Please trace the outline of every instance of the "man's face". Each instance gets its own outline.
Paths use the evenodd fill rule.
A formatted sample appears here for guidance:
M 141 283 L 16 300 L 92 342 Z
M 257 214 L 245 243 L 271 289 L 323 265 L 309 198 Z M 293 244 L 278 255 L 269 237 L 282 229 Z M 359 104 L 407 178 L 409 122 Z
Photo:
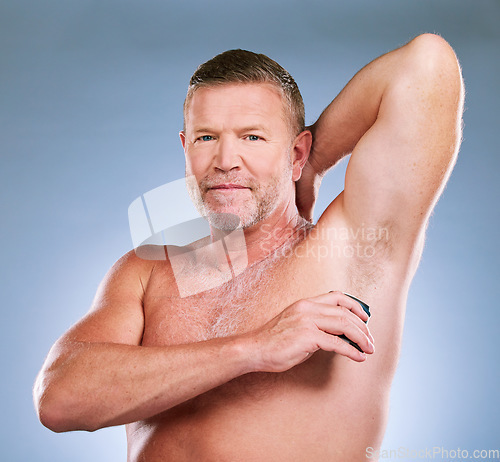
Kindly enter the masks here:
M 256 84 L 228 84 L 211 87 L 203 87 L 196 90 L 186 111 L 185 131 L 180 134 L 186 157 L 186 176 L 194 175 L 198 187 L 189 187 L 191 196 L 199 211 L 206 216 L 213 214 L 231 214 L 239 217 L 241 227 L 248 228 L 268 217 L 283 204 L 294 197 L 293 172 L 291 154 L 293 141 L 285 114 L 283 101 L 278 89 L 268 83 Z M 223 222 L 214 225 L 222 229 L 225 227 Z M 226 227 L 234 227 L 234 222 Z

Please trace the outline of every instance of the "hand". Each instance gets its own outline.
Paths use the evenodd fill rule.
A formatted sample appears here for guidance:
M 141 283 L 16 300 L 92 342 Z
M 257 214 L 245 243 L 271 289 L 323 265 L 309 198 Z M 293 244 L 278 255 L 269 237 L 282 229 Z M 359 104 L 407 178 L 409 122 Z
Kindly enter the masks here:
M 308 159 L 303 168 L 301 173 L 301 177 L 295 182 L 296 190 L 296 203 L 299 214 L 311 223 L 313 220 L 313 216 L 314 208 L 323 176 L 315 166 L 314 159 L 314 142 L 315 126 L 313 125 L 305 128 L 313 134 L 313 141 Z
M 345 356 L 355 361 L 361 362 L 366 359 L 366 353 L 370 354 L 374 352 L 373 338 L 370 333 L 366 324 L 368 317 L 358 302 L 338 291 L 300 300 L 286 308 L 281 313 L 259 329 L 251 333 L 257 352 L 256 358 L 257 362 L 256 370 L 267 372 L 283 372 L 306 360 L 316 351 L 320 349 L 337 353 Z M 338 336 L 344 335 L 360 346 L 363 352 L 359 351 Z
M 302 170 L 301 178 L 295 182 L 296 190 L 296 203 L 299 214 L 311 223 L 313 220 L 314 207 L 318 196 L 319 189 L 321 184 L 322 176 L 318 175 L 308 159 Z

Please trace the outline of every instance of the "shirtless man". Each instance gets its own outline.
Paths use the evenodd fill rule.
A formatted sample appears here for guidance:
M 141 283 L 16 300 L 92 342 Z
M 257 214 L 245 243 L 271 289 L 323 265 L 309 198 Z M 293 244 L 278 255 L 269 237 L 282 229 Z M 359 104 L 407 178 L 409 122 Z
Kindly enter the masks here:
M 205 214 L 236 215 L 244 232 L 247 268 L 224 284 L 182 298 L 169 260 L 147 260 L 130 251 L 114 265 L 101 284 L 90 312 L 55 343 L 37 379 L 33 395 L 41 422 L 53 431 L 92 430 L 127 423 L 128 461 L 330 461 L 361 461 L 367 457 L 366 447 L 380 448 L 387 419 L 390 387 L 399 354 L 407 293 L 422 252 L 427 222 L 455 163 L 461 136 L 461 118 L 464 92 L 458 63 L 452 48 L 440 37 L 427 33 L 368 64 L 347 85 L 310 129 L 305 129 L 300 95 L 292 79 L 267 58 L 242 51 L 225 52 L 199 68 L 193 77 L 185 106 L 185 126 L 180 135 L 186 157 L 186 174 L 195 176 L 201 194 L 192 196 Z M 319 185 L 324 173 L 350 152 L 344 191 L 334 199 L 315 225 L 309 223 Z M 222 270 L 216 265 L 195 258 L 191 280 L 203 273 L 208 280 Z M 230 68 L 241 67 L 240 82 L 230 73 L 222 83 L 213 73 L 223 72 L 217 61 Z M 351 294 L 369 304 L 372 315 L 370 322 L 358 302 L 343 293 Z M 227 231 L 224 224 L 211 221 L 212 239 Z M 343 335 L 359 346 L 360 351 L 342 339 Z M 235 249 L 236 263 L 243 251 Z

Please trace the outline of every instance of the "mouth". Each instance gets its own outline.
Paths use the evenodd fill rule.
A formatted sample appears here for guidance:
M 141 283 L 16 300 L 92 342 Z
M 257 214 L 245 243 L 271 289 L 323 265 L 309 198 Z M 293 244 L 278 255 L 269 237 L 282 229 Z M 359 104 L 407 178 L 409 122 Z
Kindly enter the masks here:
M 249 188 L 241 185 L 229 183 L 224 183 L 226 184 L 221 184 L 210 187 L 209 190 L 226 191 L 230 191 L 246 189 L 251 189 Z

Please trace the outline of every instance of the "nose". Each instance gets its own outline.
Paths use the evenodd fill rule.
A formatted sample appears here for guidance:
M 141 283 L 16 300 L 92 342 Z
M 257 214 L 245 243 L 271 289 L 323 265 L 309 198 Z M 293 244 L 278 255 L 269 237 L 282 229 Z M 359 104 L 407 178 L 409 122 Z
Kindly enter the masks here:
M 214 165 L 215 169 L 226 172 L 228 172 L 235 169 L 239 169 L 241 165 L 241 159 L 238 153 L 237 144 L 233 139 L 229 137 L 221 136 L 218 141 L 214 160 Z

